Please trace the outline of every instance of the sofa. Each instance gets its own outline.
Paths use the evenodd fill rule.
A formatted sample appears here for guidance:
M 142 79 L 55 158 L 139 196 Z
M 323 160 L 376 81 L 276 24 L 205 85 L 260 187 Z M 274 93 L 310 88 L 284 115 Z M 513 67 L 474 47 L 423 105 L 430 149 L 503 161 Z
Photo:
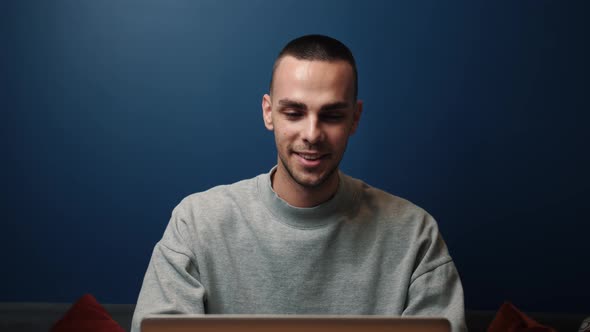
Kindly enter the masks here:
M 26 303 L 0 302 L 0 331 L 31 332 L 46 332 L 50 330 L 54 323 L 62 317 L 72 305 L 65 303 Z M 554 327 L 558 332 L 578 331 L 582 321 L 589 315 L 582 314 L 560 313 L 526 313 L 531 317 L 544 325 Z M 115 321 L 128 332 L 130 328 L 135 304 L 103 304 L 103 306 Z M 495 316 L 496 311 L 487 311 L 467 310 L 466 315 L 466 319 L 469 331 L 474 332 L 486 331 Z

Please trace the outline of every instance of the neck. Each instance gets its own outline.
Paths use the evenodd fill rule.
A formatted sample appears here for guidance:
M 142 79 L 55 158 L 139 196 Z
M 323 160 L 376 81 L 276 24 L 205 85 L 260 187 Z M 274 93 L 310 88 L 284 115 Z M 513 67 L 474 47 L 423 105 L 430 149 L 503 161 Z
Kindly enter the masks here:
M 321 204 L 331 199 L 335 194 L 338 188 L 339 180 L 338 171 L 334 171 L 324 183 L 314 187 L 306 187 L 298 183 L 279 165 L 271 177 L 272 188 L 278 196 L 292 206 L 302 208 L 310 208 Z

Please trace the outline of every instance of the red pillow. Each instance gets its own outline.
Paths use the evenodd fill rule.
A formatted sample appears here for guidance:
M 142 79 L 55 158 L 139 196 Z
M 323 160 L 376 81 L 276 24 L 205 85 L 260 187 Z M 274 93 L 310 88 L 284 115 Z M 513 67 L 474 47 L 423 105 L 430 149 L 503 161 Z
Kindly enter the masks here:
M 540 324 L 520 311 L 513 305 L 507 302 L 501 306 L 492 322 L 488 328 L 487 332 L 557 332 L 554 329 Z
M 112 319 L 110 315 L 97 301 L 91 294 L 85 294 L 70 308 L 60 320 L 55 323 L 50 332 L 63 332 L 78 331 L 101 332 L 125 332 L 117 322 Z

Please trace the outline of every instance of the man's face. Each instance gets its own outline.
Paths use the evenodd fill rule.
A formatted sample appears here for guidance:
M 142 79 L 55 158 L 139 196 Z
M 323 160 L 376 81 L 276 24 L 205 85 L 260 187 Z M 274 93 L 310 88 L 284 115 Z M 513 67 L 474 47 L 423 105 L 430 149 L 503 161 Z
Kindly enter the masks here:
M 278 167 L 274 179 L 286 183 L 296 184 L 308 189 L 320 187 L 329 180 L 337 179 L 336 171 L 345 151 L 349 136 L 355 132 L 362 108 L 360 102 L 355 101 L 354 94 L 353 68 L 346 61 L 333 61 L 335 62 L 300 60 L 290 56 L 284 56 L 275 70 L 271 95 L 264 95 L 262 104 L 264 121 L 267 129 L 274 131 L 278 155 Z

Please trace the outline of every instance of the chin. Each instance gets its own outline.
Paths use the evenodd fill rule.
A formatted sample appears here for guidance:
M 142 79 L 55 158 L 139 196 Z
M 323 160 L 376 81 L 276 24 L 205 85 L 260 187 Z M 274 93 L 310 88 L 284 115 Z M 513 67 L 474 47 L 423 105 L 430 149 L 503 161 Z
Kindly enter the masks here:
M 319 187 L 326 182 L 326 178 L 310 179 L 301 179 L 295 178 L 294 180 L 300 185 L 303 187 L 308 188 L 310 189 Z
M 318 175 L 310 175 L 312 176 L 307 175 L 305 171 L 302 171 L 297 174 L 291 174 L 293 179 L 300 185 L 303 187 L 311 189 L 320 187 L 330 180 L 330 179 L 336 171 L 336 168 L 326 171 L 322 171 L 322 173 Z
M 295 162 L 291 163 L 285 163 L 286 160 L 279 156 L 279 163 L 282 164 L 283 168 L 291 179 L 293 181 L 304 188 L 312 189 L 320 187 L 328 182 L 338 169 L 338 165 L 325 165 L 316 169 L 307 169 L 299 165 Z

